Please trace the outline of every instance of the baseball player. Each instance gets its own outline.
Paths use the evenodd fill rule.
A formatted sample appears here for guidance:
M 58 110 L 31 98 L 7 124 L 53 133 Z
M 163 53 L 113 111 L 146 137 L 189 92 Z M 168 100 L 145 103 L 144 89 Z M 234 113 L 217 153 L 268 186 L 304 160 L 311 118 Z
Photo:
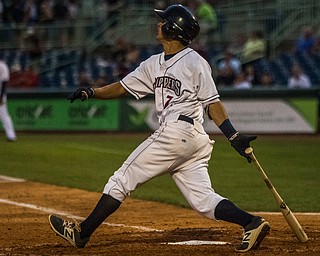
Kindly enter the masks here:
M 225 135 L 236 150 L 250 162 L 250 158 L 243 152 L 257 136 L 246 136 L 238 133 L 229 120 L 225 109 L 221 101 L 211 74 L 211 69 L 208 63 L 195 51 L 188 46 L 198 34 L 200 29 L 197 21 L 190 10 L 179 4 L 169 6 L 166 10 L 154 10 L 161 18 L 158 24 L 156 38 L 163 46 L 164 52 L 152 56 L 141 63 L 139 67 L 120 81 L 98 88 L 79 88 L 67 97 L 72 102 L 78 98 L 82 101 L 92 98 L 104 100 L 117 98 L 126 94 L 131 94 L 138 100 L 149 94 L 154 94 L 156 108 L 160 126 L 154 133 L 136 148 L 117 171 L 110 177 L 96 206 L 87 218 L 81 223 L 70 222 L 54 215 L 49 216 L 50 227 L 55 232 L 74 246 L 79 248 L 84 247 L 93 233 L 108 216 L 115 212 L 128 195 L 138 187 L 156 176 L 166 174 L 170 175 L 192 208 L 201 215 L 214 220 L 221 220 L 237 224 L 244 228 L 244 238 L 236 250 L 242 252 L 257 248 L 268 233 L 270 228 L 268 222 L 258 216 L 254 216 L 238 208 L 230 201 L 213 190 L 208 173 L 208 163 L 212 152 L 214 141 L 210 140 L 202 125 L 204 118 L 204 110 Z
M 7 65 L 4 61 L 0 59 L 0 119 L 2 123 L 7 139 L 7 140 L 11 142 L 16 141 L 16 135 L 12 121 L 12 120 L 8 112 L 7 105 L 7 96 L 6 91 L 9 80 L 9 69 Z

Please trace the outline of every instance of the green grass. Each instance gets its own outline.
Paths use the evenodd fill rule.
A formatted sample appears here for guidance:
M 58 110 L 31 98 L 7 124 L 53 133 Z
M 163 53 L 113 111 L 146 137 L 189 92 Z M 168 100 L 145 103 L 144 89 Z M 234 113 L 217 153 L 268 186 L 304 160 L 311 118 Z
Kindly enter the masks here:
M 312 99 L 309 99 L 302 98 L 298 99 L 293 99 L 289 101 L 292 105 L 292 106 L 296 108 L 297 111 L 301 113 L 304 118 L 314 127 L 317 127 L 318 115 L 317 111 L 318 109 L 318 101 L 316 98 Z
M 5 175 L 24 178 L 34 181 L 101 192 L 108 179 L 122 163 L 134 148 L 149 135 L 143 134 L 134 135 L 104 134 L 78 134 L 74 135 L 66 134 L 19 134 L 19 140 L 15 143 L 8 143 L 3 138 L 0 142 L 0 175 Z M 253 144 L 256 155 L 275 187 L 293 211 L 305 212 L 310 211 L 320 212 L 320 166 L 319 162 L 320 136 L 297 136 L 260 136 Z M 244 158 L 240 157 L 223 136 L 212 136 L 216 142 L 209 169 L 214 189 L 222 195 L 228 198 L 242 208 L 249 211 L 278 211 L 277 207 L 271 193 L 266 186 L 253 164 L 248 164 Z M 187 203 L 171 179 L 169 175 L 155 178 L 137 189 L 132 196 L 141 199 L 157 201 L 188 207 Z

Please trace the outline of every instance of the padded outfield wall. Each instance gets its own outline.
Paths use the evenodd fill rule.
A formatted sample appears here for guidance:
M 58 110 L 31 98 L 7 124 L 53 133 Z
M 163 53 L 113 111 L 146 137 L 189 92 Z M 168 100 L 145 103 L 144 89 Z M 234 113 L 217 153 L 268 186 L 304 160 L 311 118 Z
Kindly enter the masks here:
M 91 100 L 83 102 L 77 101 L 71 104 L 66 99 L 69 91 L 53 91 L 49 92 L 33 91 L 17 91 L 8 93 L 8 107 L 17 131 L 137 131 L 152 131 L 158 127 L 158 120 L 156 115 L 152 96 L 138 101 L 131 97 L 107 101 Z M 320 89 L 296 89 L 292 90 L 284 89 L 265 90 L 261 89 L 251 89 L 249 90 L 220 90 L 220 94 L 229 114 L 230 118 L 239 131 L 248 133 L 267 134 L 310 134 L 319 133 L 320 97 Z M 206 119 L 204 125 L 208 133 L 220 133 L 218 128 Z

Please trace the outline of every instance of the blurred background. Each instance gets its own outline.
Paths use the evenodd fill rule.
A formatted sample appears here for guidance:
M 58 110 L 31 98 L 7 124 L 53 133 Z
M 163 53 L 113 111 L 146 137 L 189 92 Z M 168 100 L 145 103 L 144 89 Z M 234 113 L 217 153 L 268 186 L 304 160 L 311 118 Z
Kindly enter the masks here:
M 104 84 L 121 78 L 136 67 L 140 61 L 161 50 L 155 40 L 155 29 L 158 19 L 152 9 L 163 8 L 177 1 L 102 0 L 0 0 L 0 54 L 9 66 L 13 76 L 12 87 L 72 88 L 92 82 Z M 301 1 L 295 0 L 270 0 L 266 1 L 242 0 L 207 0 L 179 1 L 192 9 L 200 22 L 202 29 L 200 37 L 192 46 L 204 56 L 212 66 L 218 86 L 237 87 L 242 80 L 247 78 L 252 86 L 287 86 L 295 64 L 309 78 L 311 87 L 320 87 L 320 16 L 320 2 L 316 0 Z M 23 71 L 28 79 L 23 83 L 18 79 Z M 230 67 L 224 64 L 226 58 L 232 58 Z
M 138 66 L 141 61 L 162 50 L 155 38 L 156 25 L 159 19 L 152 9 L 157 8 L 165 9 L 168 5 L 179 2 L 191 9 L 199 21 L 201 28 L 200 35 L 191 46 L 203 56 L 210 63 L 216 84 L 222 95 L 225 90 L 236 91 L 240 89 L 262 89 L 270 92 L 264 95 L 272 97 L 270 93 L 282 91 L 280 96 L 309 97 L 319 99 L 320 75 L 320 1 L 316 0 L 299 1 L 295 0 L 236 0 L 206 0 L 173 1 L 157 0 L 152 1 L 134 0 L 0 0 L 0 57 L 8 64 L 10 71 L 9 95 L 24 97 L 29 92 L 38 93 L 71 91 L 80 86 L 101 86 L 120 79 Z M 318 102 L 312 101 L 312 120 L 313 132 L 317 130 Z M 9 104 L 15 123 L 21 118 L 24 106 L 16 107 Z M 290 89 L 303 89 L 293 95 L 285 91 Z M 310 112 L 302 105 L 296 102 L 301 111 Z M 27 127 L 17 124 L 19 130 Z M 260 92 L 258 97 L 264 97 Z M 304 90 L 313 90 L 311 93 Z M 243 97 L 237 93 L 238 98 Z

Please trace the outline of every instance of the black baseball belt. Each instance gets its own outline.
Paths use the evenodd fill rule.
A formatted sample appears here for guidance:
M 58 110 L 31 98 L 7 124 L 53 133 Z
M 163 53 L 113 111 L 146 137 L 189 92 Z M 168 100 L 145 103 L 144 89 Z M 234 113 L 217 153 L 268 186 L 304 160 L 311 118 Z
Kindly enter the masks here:
M 191 118 L 187 116 L 183 115 L 179 115 L 178 120 L 184 121 L 189 123 L 193 125 L 194 125 L 194 120 Z

